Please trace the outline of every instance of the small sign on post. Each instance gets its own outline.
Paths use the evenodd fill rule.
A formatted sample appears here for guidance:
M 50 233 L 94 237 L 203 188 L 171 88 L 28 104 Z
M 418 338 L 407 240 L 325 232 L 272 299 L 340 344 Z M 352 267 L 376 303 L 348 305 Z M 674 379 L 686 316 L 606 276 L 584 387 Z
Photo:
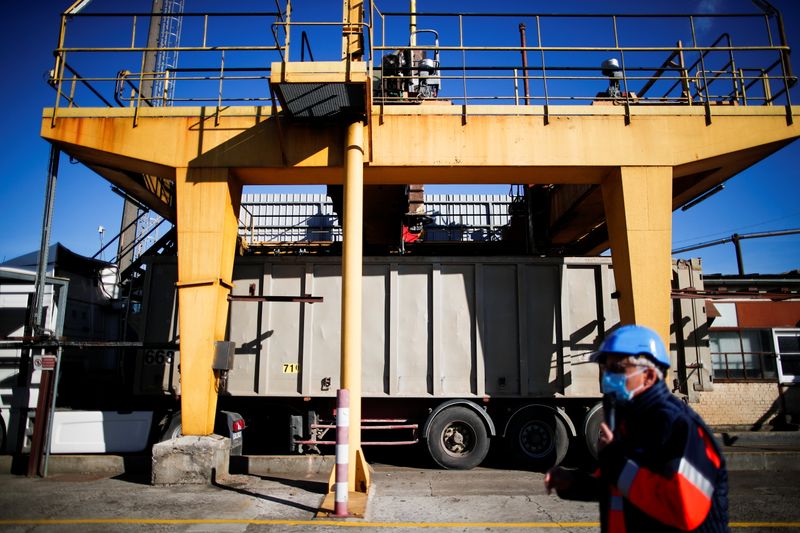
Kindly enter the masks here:
M 47 354 L 43 355 L 37 355 L 33 356 L 33 370 L 49 371 L 53 371 L 56 366 L 56 356 L 51 354 Z

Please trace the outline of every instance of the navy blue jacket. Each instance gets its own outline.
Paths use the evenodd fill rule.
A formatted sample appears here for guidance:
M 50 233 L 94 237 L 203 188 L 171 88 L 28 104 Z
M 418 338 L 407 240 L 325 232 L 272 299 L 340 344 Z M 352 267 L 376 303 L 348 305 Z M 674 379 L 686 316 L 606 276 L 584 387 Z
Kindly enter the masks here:
M 728 532 L 728 482 L 725 461 L 712 433 L 698 415 L 669 391 L 664 382 L 660 381 L 622 406 L 617 407 L 617 429 L 614 440 L 599 453 L 600 468 L 595 475 L 579 474 L 569 490 L 559 492 L 560 496 L 570 499 L 591 500 L 600 499 L 602 531 L 612 533 L 653 533 L 686 531 L 709 532 Z

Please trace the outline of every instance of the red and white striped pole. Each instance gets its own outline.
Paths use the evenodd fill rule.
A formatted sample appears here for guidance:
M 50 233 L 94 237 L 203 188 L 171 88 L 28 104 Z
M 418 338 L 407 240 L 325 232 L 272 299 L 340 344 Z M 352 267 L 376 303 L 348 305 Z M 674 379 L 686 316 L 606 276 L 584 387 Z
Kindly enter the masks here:
M 335 497 L 334 516 L 344 517 L 348 515 L 348 488 L 349 484 L 348 475 L 349 449 L 349 424 L 350 412 L 349 389 L 337 389 L 336 441 Z

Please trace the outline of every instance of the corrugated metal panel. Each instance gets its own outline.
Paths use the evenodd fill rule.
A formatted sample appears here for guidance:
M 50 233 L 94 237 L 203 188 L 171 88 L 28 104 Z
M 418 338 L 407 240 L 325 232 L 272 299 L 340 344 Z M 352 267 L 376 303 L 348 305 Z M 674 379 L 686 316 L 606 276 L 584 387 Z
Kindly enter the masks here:
M 248 243 L 269 242 L 290 242 L 341 241 L 341 228 L 331 203 L 326 195 L 318 194 L 247 194 L 242 196 L 239 233 Z
M 499 240 L 501 228 L 509 223 L 508 207 L 513 199 L 509 196 L 503 195 L 426 195 L 425 200 L 426 211 L 433 216 L 434 220 L 432 224 L 426 226 L 424 240 L 429 241 L 480 241 Z
M 337 115 L 347 108 L 364 110 L 364 90 L 363 85 L 336 83 L 279 83 L 277 87 L 277 93 L 284 107 L 292 116 L 308 118 L 315 117 L 331 117 Z
M 242 197 L 239 234 L 249 243 L 274 242 L 341 241 L 341 228 L 330 199 L 323 194 L 246 194 Z M 509 223 L 508 207 L 513 198 L 506 195 L 425 195 L 426 210 L 434 218 L 433 223 L 425 227 L 424 241 L 483 241 L 500 239 L 502 227 Z

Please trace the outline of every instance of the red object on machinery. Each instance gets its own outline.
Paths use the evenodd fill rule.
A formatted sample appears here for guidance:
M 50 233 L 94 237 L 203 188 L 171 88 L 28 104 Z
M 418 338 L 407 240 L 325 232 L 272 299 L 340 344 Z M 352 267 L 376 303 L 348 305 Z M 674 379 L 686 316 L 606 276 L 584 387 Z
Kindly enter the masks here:
M 408 243 L 412 243 L 417 241 L 421 238 L 422 232 L 413 232 L 404 224 L 402 227 L 402 236 L 403 242 Z

